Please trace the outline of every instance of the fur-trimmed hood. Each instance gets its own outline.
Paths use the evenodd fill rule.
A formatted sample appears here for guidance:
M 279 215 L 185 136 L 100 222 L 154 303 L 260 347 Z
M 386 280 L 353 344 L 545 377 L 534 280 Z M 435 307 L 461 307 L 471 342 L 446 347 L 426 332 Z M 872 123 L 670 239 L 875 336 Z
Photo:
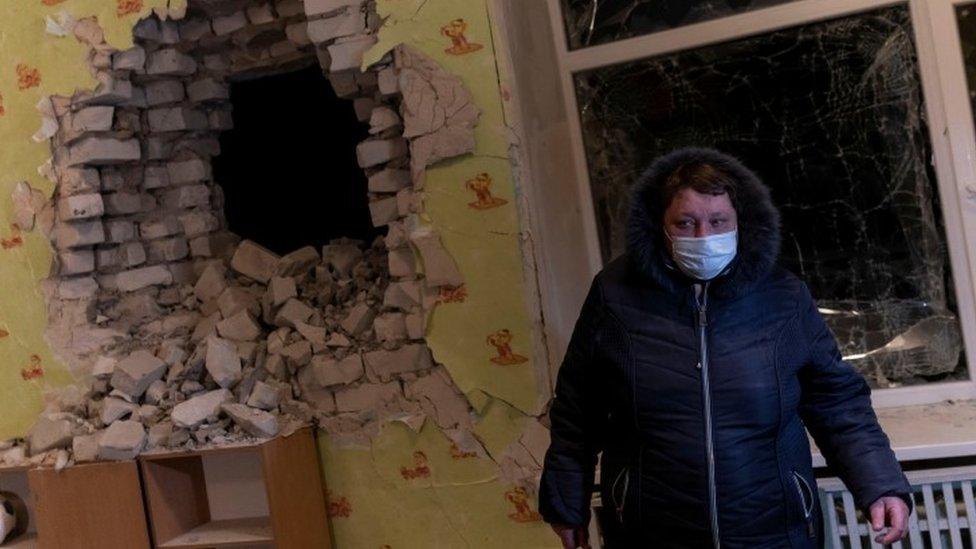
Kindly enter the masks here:
M 666 177 L 682 164 L 703 161 L 728 174 L 736 181 L 738 240 L 738 253 L 725 274 L 715 279 L 713 287 L 716 294 L 726 298 L 747 293 L 770 272 L 777 260 L 780 244 L 780 216 L 771 199 L 768 189 L 751 170 L 747 168 L 735 157 L 712 148 L 700 147 L 683 147 L 656 158 L 632 186 L 630 211 L 627 223 L 626 248 L 632 264 L 648 279 L 668 290 L 675 291 L 688 286 L 692 281 L 675 267 L 666 246 L 662 222 L 665 205 L 657 203 L 659 188 L 665 183 Z

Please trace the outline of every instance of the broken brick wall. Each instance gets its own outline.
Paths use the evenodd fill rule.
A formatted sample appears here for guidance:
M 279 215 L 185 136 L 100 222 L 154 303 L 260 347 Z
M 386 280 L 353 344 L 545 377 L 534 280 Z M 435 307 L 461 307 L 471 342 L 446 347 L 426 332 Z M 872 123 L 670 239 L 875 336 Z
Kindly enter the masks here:
M 435 230 L 459 273 L 447 275 L 426 319 L 427 343 L 444 373 L 429 379 L 451 379 L 467 399 L 473 435 L 482 451 L 474 452 L 440 429 L 452 412 L 431 399 L 424 409 L 429 420 L 384 422 L 375 437 L 354 447 L 327 436 L 321 437 L 334 528 L 340 546 L 496 545 L 510 539 L 510 544 L 539 546 L 551 541 L 535 510 L 531 482 L 548 435 L 536 419 L 548 395 L 544 364 L 538 364 L 539 335 L 532 330 L 534 314 L 525 307 L 526 280 L 502 104 L 504 95 L 497 71 L 487 8 L 482 2 L 378 1 L 375 14 L 383 21 L 378 43 L 366 53 L 364 65 L 381 62 L 397 44 L 409 44 L 461 79 L 481 113 L 474 153 L 424 171 L 427 165 L 460 153 L 465 148 L 464 128 L 451 126 L 450 116 L 471 107 L 463 101 L 433 110 L 429 98 L 456 98 L 453 77 L 400 79 L 403 94 L 412 99 L 413 126 L 404 134 L 410 141 L 410 167 L 419 197 L 387 196 L 372 208 L 375 219 L 390 221 L 405 213 L 422 214 L 417 220 Z M 104 275 L 109 284 L 127 271 L 135 286 L 159 284 L 166 275 L 144 271 L 146 263 L 174 264 L 213 254 L 211 233 L 219 234 L 219 199 L 213 218 L 149 219 L 148 238 L 127 239 L 128 249 Z M 208 194 L 194 184 L 207 177 L 207 167 L 176 149 L 182 145 L 157 141 L 147 150 L 176 154 L 174 166 L 161 166 L 153 176 L 165 181 L 150 196 L 176 209 L 199 207 L 194 198 Z M 165 97 L 176 88 L 157 83 L 158 112 L 147 121 L 165 132 L 211 128 L 218 131 L 227 119 L 212 109 L 205 119 L 181 104 L 185 98 Z M 17 373 L 35 397 L 47 383 L 63 383 L 67 375 L 40 342 Z M 118 249 L 93 242 L 61 250 L 55 273 L 74 281 L 86 278 L 101 249 Z M 34 247 L 26 270 L 35 277 L 20 283 L 37 309 L 36 280 L 47 275 L 45 251 L 35 234 L 11 230 L 11 249 Z M 126 192 L 126 175 L 121 171 L 110 179 L 119 185 L 101 205 L 121 217 L 142 213 L 146 197 Z M 61 8 L 85 16 L 84 2 L 39 0 L 37 15 L 51 15 L 47 33 L 36 40 L 52 41 Z M 333 77 L 333 86 L 353 96 L 362 88 L 383 89 L 383 79 L 357 76 L 345 65 Z M 223 93 L 220 81 L 195 78 L 181 86 L 201 103 L 221 101 Z M 150 8 L 120 1 L 108 14 L 101 8 L 100 27 L 111 17 L 132 25 Z M 160 76 L 193 77 L 186 59 L 169 53 L 156 59 Z M 305 37 L 347 31 L 358 23 L 318 25 L 308 0 L 304 8 L 311 16 Z M 4 319 L 4 305 L 15 300 L 0 293 L 0 326 L 9 325 L 21 343 L 28 324 Z M 330 65 L 345 52 L 316 47 L 320 64 Z M 374 145 L 381 163 L 403 153 L 394 146 Z M 119 50 L 126 50 L 125 33 L 109 25 L 104 31 L 106 39 L 122 35 Z M 241 32 L 240 22 L 229 17 L 211 25 Z M 51 186 L 22 170 L 31 186 L 45 193 Z M 197 155 L 208 146 L 205 138 L 182 144 Z M 285 56 L 296 53 L 281 41 L 267 48 Z M 403 186 L 386 177 L 383 192 L 399 191 Z M 382 134 L 389 119 L 382 112 L 373 126 Z M 89 214 L 83 205 L 68 210 L 68 219 L 78 210 L 81 223 Z M 374 41 L 368 37 L 347 47 L 362 51 Z M 301 42 L 301 29 L 285 33 L 290 43 Z M 29 91 L 34 72 L 19 69 Z M 263 59 L 240 60 L 260 70 Z M 77 250 L 89 245 L 93 261 Z M 360 101 L 361 112 L 377 112 Z M 65 346 L 86 342 L 87 334 Z M 144 171 L 139 185 L 143 188 L 149 171 Z M 82 48 L 73 59 L 85 60 Z

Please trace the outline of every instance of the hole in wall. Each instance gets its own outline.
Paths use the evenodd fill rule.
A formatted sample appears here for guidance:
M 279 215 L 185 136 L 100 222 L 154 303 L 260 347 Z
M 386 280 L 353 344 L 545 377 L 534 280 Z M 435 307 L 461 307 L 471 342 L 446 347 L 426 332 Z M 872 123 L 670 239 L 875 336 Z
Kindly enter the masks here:
M 314 66 L 295 71 L 231 83 L 230 91 L 234 128 L 220 134 L 221 154 L 212 160 L 215 182 L 221 186 L 224 196 L 224 213 L 230 230 L 243 238 L 253 240 L 282 255 L 307 245 L 318 248 L 335 238 L 344 236 L 369 242 L 386 232 L 385 228 L 373 228 L 369 213 L 366 176 L 356 161 L 356 145 L 368 137 L 368 127 L 357 120 L 351 101 L 338 98 L 319 67 Z

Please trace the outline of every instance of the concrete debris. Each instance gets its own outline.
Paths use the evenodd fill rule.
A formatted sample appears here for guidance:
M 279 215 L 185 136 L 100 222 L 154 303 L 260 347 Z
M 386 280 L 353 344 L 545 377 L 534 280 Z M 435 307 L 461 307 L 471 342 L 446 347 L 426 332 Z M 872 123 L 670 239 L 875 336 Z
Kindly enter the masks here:
M 207 340 L 207 347 L 205 367 L 207 371 L 218 385 L 226 389 L 232 388 L 242 377 L 241 361 L 233 342 L 211 335 Z
M 167 369 L 167 364 L 146 350 L 137 350 L 116 364 L 111 380 L 111 384 L 114 389 L 134 398 L 140 397 L 152 383 L 162 378 Z
M 266 411 L 236 403 L 224 403 L 221 408 L 236 423 L 253 436 L 261 438 L 269 438 L 274 436 L 278 433 L 279 427 L 277 417 Z
M 222 404 L 233 401 L 233 395 L 228 389 L 217 389 L 194 397 L 177 404 L 172 411 L 171 418 L 174 425 L 182 428 L 193 429 L 197 427 L 209 418 L 218 414 Z
M 249 240 L 245 240 L 240 243 L 231 261 L 231 266 L 234 270 L 259 282 L 266 283 L 275 275 L 280 258 L 269 250 Z
M 102 435 L 98 443 L 98 458 L 108 460 L 125 460 L 132 459 L 141 452 L 146 442 L 147 438 L 144 426 L 137 421 L 131 420 L 118 421 L 109 426 Z
M 52 449 L 68 447 L 72 443 L 73 435 L 73 425 L 71 421 L 67 419 L 54 419 L 47 416 L 41 416 L 33 426 L 28 436 L 29 449 L 32 456 L 37 455 Z

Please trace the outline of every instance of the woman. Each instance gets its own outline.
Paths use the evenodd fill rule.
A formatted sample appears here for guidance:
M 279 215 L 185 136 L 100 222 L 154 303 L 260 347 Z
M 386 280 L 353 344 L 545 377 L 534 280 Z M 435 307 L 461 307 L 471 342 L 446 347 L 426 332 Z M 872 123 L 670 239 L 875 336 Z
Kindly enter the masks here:
M 540 485 L 540 511 L 567 547 L 587 546 L 585 535 L 597 453 L 601 452 L 602 505 L 612 508 L 626 547 L 803 548 L 822 546 L 822 519 L 805 425 L 831 467 L 840 475 L 870 520 L 880 542 L 889 543 L 904 537 L 911 508 L 910 487 L 872 410 L 867 383 L 842 357 L 805 284 L 775 263 L 779 245 L 779 217 L 765 185 L 736 159 L 711 148 L 682 148 L 657 159 L 634 185 L 625 253 L 608 263 L 593 279 L 560 370 L 550 414 L 551 438 Z

